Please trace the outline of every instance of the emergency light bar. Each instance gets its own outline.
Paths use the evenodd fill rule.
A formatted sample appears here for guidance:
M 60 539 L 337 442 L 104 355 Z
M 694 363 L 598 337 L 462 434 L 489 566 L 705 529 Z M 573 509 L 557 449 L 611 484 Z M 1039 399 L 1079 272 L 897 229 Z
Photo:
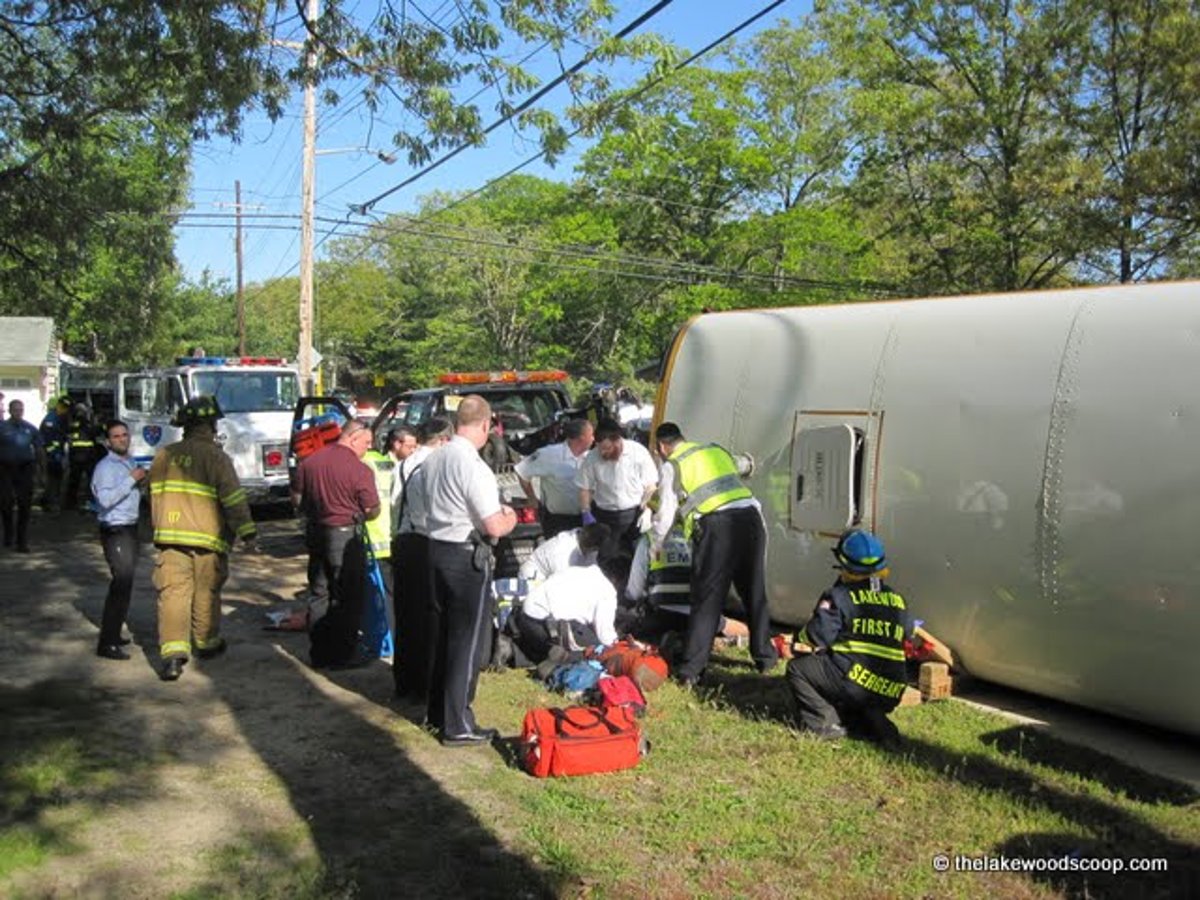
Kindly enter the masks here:
M 255 365 L 272 366 L 286 365 L 288 361 L 284 358 L 260 357 L 176 357 L 177 366 L 251 366 Z
M 525 383 L 560 382 L 568 379 L 568 373 L 561 370 L 520 371 L 516 370 L 504 370 L 487 372 L 464 372 L 446 373 L 439 376 L 438 383 L 446 385 L 461 385 L 495 383 Z

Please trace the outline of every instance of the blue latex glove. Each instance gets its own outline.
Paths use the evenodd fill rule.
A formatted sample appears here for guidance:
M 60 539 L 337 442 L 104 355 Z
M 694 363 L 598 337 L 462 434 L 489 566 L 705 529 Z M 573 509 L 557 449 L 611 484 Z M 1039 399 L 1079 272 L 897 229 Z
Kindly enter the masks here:
M 590 510 L 584 510 L 582 513 L 582 524 L 585 526 L 596 524 L 596 518 Z

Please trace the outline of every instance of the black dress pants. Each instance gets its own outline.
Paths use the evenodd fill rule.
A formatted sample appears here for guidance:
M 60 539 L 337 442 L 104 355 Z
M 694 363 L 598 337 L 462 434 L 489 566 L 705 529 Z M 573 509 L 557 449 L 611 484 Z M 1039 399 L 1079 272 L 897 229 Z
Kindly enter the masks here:
M 730 585 L 735 586 L 749 620 L 751 655 L 760 669 L 767 669 L 776 662 L 777 654 L 772 644 L 765 586 L 765 558 L 766 532 L 761 513 L 753 507 L 718 510 L 702 517 L 696 524 L 693 536 L 693 555 L 691 585 L 691 608 L 682 663 L 676 671 L 680 679 L 697 679 L 707 665 Z
M 618 596 L 623 596 L 624 586 L 628 579 L 636 545 L 641 536 L 637 526 L 641 511 L 640 506 L 622 510 L 602 510 L 593 503 L 592 510 L 596 521 L 609 527 L 611 535 L 599 551 L 599 563 L 618 591 Z
M 560 533 L 580 527 L 582 523 L 581 514 L 562 514 L 548 512 L 543 506 L 540 517 L 544 540 L 548 540 Z
M 11 546 L 15 542 L 18 547 L 27 547 L 36 465 L 33 461 L 25 463 L 0 463 L 0 518 L 3 524 L 3 542 L 5 546 Z M 14 505 L 16 514 L 14 528 Z
M 109 646 L 117 644 L 121 637 L 122 627 L 126 620 L 130 605 L 136 566 L 140 550 L 136 524 L 116 526 L 101 526 L 101 542 L 111 576 L 103 611 L 98 646 Z
M 430 683 L 434 638 L 430 632 L 431 583 L 429 565 L 429 542 L 426 536 L 411 531 L 397 536 L 393 543 L 394 590 L 393 595 L 394 623 L 394 643 L 393 674 L 396 696 L 406 696 L 418 702 L 426 702 Z
M 477 728 L 472 708 L 479 674 L 486 661 L 482 657 L 491 626 L 488 591 L 491 575 L 490 559 L 481 562 L 471 543 L 452 543 L 430 539 L 428 556 L 432 583 L 430 616 L 430 631 L 434 638 L 434 658 L 427 707 L 427 722 L 449 737 L 470 734 Z

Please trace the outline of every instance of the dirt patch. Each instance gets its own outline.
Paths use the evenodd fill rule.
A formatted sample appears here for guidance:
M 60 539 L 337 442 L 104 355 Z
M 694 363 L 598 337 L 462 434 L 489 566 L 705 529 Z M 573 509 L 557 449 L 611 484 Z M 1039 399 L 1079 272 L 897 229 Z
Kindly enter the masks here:
M 484 754 L 446 754 L 416 723 L 421 711 L 392 705 L 390 673 L 384 661 L 360 670 L 325 675 L 307 667 L 307 635 L 264 630 L 267 612 L 291 607 L 305 577 L 299 526 L 289 518 L 262 522 L 264 556 L 234 556 L 224 600 L 223 632 L 231 649 L 217 661 L 192 661 L 176 684 L 159 682 L 154 589 L 150 585 L 151 547 L 140 562 L 130 622 L 133 660 L 115 663 L 93 655 L 108 576 L 93 526 L 88 517 L 65 514 L 35 520 L 33 554 L 0 556 L 0 712 L 4 717 L 1 828 L 21 854 L 10 856 L 4 892 L 29 897 L 388 896 L 546 896 L 556 892 L 550 880 L 481 823 L 474 811 L 489 800 L 469 785 L 475 770 L 497 764 Z

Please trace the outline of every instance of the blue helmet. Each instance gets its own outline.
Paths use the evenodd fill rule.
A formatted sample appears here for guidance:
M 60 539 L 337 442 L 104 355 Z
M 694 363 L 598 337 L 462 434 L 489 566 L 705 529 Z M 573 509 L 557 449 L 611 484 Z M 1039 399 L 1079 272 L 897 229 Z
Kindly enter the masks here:
M 882 542 L 871 532 L 858 529 L 851 529 L 843 533 L 833 551 L 839 567 L 854 574 L 869 575 L 880 571 L 887 566 L 885 551 Z

